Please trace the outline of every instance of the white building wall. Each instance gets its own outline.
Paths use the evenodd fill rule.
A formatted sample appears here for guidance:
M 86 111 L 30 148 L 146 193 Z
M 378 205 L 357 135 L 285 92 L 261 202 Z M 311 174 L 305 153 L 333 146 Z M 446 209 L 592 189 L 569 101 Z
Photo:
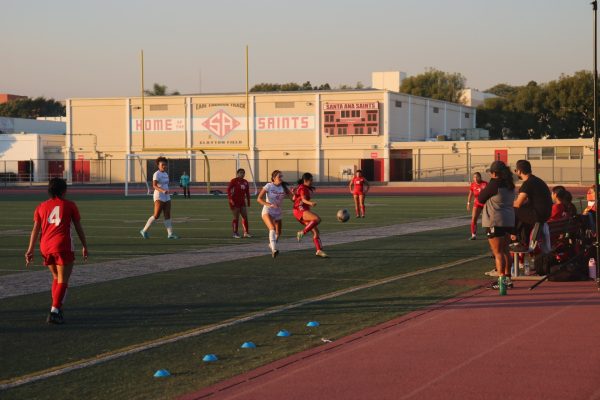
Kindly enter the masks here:
M 28 133 L 57 134 L 64 134 L 66 131 L 66 123 L 64 122 L 47 121 L 30 119 L 18 118 L 0 117 L 0 131 L 4 133 L 19 133 L 23 132 Z
M 48 160 L 64 160 L 63 149 L 65 145 L 65 135 L 25 134 L 2 134 L 0 137 L 0 173 L 18 173 L 18 161 L 34 161 L 34 181 L 37 182 L 45 181 L 48 173 Z

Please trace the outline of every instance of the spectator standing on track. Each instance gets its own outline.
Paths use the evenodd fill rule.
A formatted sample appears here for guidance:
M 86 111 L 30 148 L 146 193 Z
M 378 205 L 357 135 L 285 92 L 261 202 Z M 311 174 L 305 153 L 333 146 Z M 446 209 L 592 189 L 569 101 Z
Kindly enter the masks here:
M 467 202 L 467 211 L 469 211 L 471 207 L 471 200 L 473 197 L 473 203 L 471 225 L 471 235 L 470 240 L 475 240 L 477 231 L 477 222 L 482 212 L 484 205 L 478 202 L 478 197 L 482 189 L 484 189 L 487 185 L 487 181 L 482 180 L 481 173 L 477 172 L 473 174 L 473 179 L 469 191 Z
M 510 169 L 501 161 L 494 161 L 488 171 L 491 177 L 489 184 L 479 193 L 478 202 L 484 205 L 482 216 L 482 224 L 486 231 L 490 247 L 494 255 L 498 277 L 498 281 L 492 284 L 490 288 L 499 289 L 501 294 L 505 294 L 506 288 L 512 286 L 510 279 L 511 258 L 509 250 L 510 234 L 513 230 L 515 225 L 515 210 L 513 206 L 515 195 L 514 191 L 515 187 Z
M 191 198 L 189 187 L 190 183 L 190 176 L 184 171 L 181 176 L 180 179 L 180 186 L 181 186 L 183 190 L 184 198 Z
M 519 189 L 519 193 L 514 203 L 516 214 L 516 222 L 517 236 L 520 243 L 524 245 L 529 244 L 531 232 L 535 223 L 543 223 L 547 222 L 551 215 L 553 203 L 550 190 L 545 182 L 538 177 L 532 174 L 532 170 L 530 162 L 526 160 L 519 160 L 516 164 L 515 172 L 519 178 L 523 183 Z

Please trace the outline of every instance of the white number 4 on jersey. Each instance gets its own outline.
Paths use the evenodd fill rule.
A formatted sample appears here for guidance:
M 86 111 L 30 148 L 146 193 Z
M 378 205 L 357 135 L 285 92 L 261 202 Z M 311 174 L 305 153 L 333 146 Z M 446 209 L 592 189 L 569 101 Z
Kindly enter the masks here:
M 60 206 L 55 206 L 48 218 L 48 222 L 49 224 L 53 224 L 58 227 L 59 226 L 61 222 L 60 213 Z

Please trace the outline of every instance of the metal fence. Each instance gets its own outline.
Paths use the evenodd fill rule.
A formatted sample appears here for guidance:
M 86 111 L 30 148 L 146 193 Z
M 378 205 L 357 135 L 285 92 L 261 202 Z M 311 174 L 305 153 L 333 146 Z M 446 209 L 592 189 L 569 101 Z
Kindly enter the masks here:
M 414 154 L 412 162 L 413 167 L 412 180 L 422 182 L 468 182 L 471 178 L 472 174 L 476 172 L 484 173 L 494 159 L 494 156 L 455 154 Z M 550 183 L 592 184 L 594 180 L 594 165 L 593 155 L 585 155 L 575 158 L 560 158 L 552 157 L 544 159 L 528 159 L 532 165 L 533 173 L 546 181 Z M 527 159 L 527 154 L 513 154 L 509 153 L 504 160 L 510 168 L 514 169 L 516 162 L 521 159 Z
M 169 172 L 173 181 L 178 181 L 182 172 L 186 171 L 191 177 L 191 181 L 197 183 L 215 183 L 228 182 L 235 174 L 236 169 L 240 167 L 247 169 L 247 175 L 257 182 L 266 182 L 270 180 L 271 172 L 276 169 L 282 171 L 286 180 L 290 182 L 299 179 L 304 172 L 310 172 L 319 177 L 319 182 L 337 184 L 348 182 L 356 169 L 362 168 L 367 178 L 373 181 L 383 181 L 385 174 L 384 168 L 386 164 L 382 159 L 375 160 L 355 158 L 318 160 L 314 159 L 272 159 L 242 160 L 231 158 L 213 158 L 205 159 L 196 155 L 196 158 L 188 158 L 170 159 Z M 67 169 L 63 160 L 49 159 L 25 160 L 0 160 L 0 184 L 5 186 L 15 184 L 33 184 L 46 182 L 53 177 L 63 177 L 77 184 L 123 184 L 125 181 L 127 160 L 107 158 L 94 160 L 76 159 Z M 411 158 L 401 163 L 389 160 L 389 176 L 396 179 L 418 182 L 468 182 L 474 172 L 484 172 L 493 160 L 494 156 L 458 154 L 423 154 L 414 152 Z M 577 158 L 567 159 L 550 158 L 546 159 L 530 159 L 534 174 L 551 183 L 592 184 L 594 179 L 593 155 L 588 155 Z M 142 183 L 150 180 L 155 168 L 154 159 L 129 160 L 129 184 Z M 506 161 L 512 169 L 518 159 L 527 159 L 525 154 L 508 154 Z

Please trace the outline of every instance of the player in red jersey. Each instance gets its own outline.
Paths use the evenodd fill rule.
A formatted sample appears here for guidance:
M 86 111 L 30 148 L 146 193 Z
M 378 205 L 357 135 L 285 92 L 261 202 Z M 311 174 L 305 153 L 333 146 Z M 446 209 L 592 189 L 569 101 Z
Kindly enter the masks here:
M 481 174 L 478 172 L 473 173 L 473 180 L 470 186 L 467 202 L 467 211 L 471 210 L 471 199 L 474 198 L 473 206 L 472 210 L 471 229 L 471 235 L 470 240 L 475 240 L 477 231 L 477 223 L 478 219 L 482 212 L 484 205 L 478 202 L 478 197 L 480 192 L 486 187 L 488 182 L 482 180 Z
M 73 269 L 74 258 L 74 245 L 71 238 L 71 223 L 73 224 L 83 246 L 82 251 L 83 259 L 87 260 L 88 254 L 86 238 L 80 222 L 80 215 L 76 204 L 64 198 L 67 188 L 66 180 L 59 178 L 54 178 L 49 181 L 48 191 L 50 199 L 40 204 L 36 209 L 34 215 L 34 224 L 25 258 L 27 266 L 32 262 L 36 242 L 41 231 L 40 249 L 44 260 L 44 265 L 48 266 L 53 276 L 52 291 L 52 306 L 46 323 L 61 324 L 65 322 L 62 311 L 62 305 L 68 286 L 68 281 Z
M 315 189 L 312 185 L 313 177 L 309 172 L 303 174 L 301 179 L 298 182 L 298 186 L 295 190 L 294 195 L 294 205 L 293 210 L 295 218 L 304 226 L 303 230 L 297 232 L 297 240 L 300 242 L 305 234 L 311 231 L 313 232 L 313 239 L 316 249 L 316 255 L 325 258 L 329 256 L 322 250 L 322 246 L 319 233 L 318 225 L 321 221 L 320 217 L 309 209 L 316 206 L 317 202 L 311 201 L 310 202 L 311 194 Z
M 245 175 L 245 170 L 241 168 L 236 171 L 236 178 L 231 180 L 227 188 L 227 194 L 230 208 L 233 214 L 232 229 L 234 238 L 240 238 L 240 235 L 238 234 L 239 216 L 242 215 L 243 237 L 246 238 L 250 238 L 247 211 L 246 207 L 250 207 L 250 194 L 248 181 L 244 179 Z
M 348 187 L 353 196 L 355 205 L 356 217 L 358 218 L 362 217 L 363 219 L 365 216 L 365 207 L 364 202 L 365 196 L 368 192 L 370 188 L 369 182 L 364 178 L 362 174 L 362 170 L 358 169 L 355 173 L 355 175 L 350 181 Z M 364 186 L 366 186 L 366 191 L 364 190 Z

